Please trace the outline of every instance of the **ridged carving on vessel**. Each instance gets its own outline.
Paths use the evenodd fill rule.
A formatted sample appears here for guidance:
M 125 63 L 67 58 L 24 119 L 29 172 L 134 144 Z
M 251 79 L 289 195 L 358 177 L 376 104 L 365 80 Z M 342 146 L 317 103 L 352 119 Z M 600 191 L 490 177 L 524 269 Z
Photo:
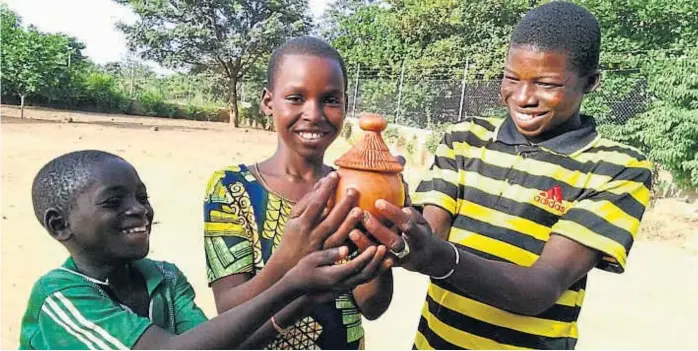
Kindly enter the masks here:
M 350 150 L 335 162 L 336 166 L 347 168 L 380 172 L 397 173 L 403 171 L 404 167 L 392 156 L 382 137 L 378 132 L 370 131 L 366 131 L 362 139 Z

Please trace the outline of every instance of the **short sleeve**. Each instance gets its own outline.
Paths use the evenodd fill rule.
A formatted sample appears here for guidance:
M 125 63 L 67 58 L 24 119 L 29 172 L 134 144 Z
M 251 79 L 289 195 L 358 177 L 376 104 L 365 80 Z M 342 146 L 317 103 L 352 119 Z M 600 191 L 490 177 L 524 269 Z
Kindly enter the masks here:
M 447 211 L 453 216 L 458 212 L 459 184 L 459 169 L 454 148 L 454 136 L 453 132 L 446 132 L 436 150 L 434 158 L 434 162 L 422 179 L 412 196 L 412 206 L 424 208 L 427 204 L 437 206 Z
M 175 325 L 175 334 L 181 334 L 207 321 L 207 318 L 201 309 L 195 304 L 195 293 L 193 288 L 183 273 L 173 264 L 169 264 L 169 269 L 174 272 L 175 276 L 174 299 Z
M 252 226 L 252 222 L 245 217 L 251 209 L 251 203 L 240 178 L 233 171 L 218 171 L 213 174 L 208 183 L 205 196 L 204 207 L 204 240 L 207 269 L 207 276 L 209 284 L 224 277 L 234 274 L 253 272 L 253 251 L 252 236 L 255 230 Z
M 651 181 L 652 176 L 649 168 L 629 167 L 594 191 L 574 202 L 571 207 L 552 228 L 552 233 L 567 237 L 593 249 L 600 251 L 603 255 L 597 267 L 611 272 L 622 273 L 625 268 L 627 258 L 632 246 L 642 218 L 650 199 Z
M 86 287 L 76 287 L 52 293 L 46 297 L 39 312 L 38 323 L 39 331 L 32 340 L 33 345 L 48 349 L 132 349 L 141 336 L 151 324 L 150 320 L 140 316 L 121 306 L 92 288 Z

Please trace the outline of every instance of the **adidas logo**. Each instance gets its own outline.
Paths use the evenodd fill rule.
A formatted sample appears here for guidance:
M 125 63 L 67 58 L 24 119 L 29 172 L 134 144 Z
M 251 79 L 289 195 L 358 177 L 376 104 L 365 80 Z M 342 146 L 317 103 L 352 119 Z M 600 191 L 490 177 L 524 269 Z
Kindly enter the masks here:
M 554 210 L 560 213 L 565 213 L 567 209 L 563 202 L 562 189 L 558 184 L 546 191 L 541 192 L 533 199 L 544 206 Z

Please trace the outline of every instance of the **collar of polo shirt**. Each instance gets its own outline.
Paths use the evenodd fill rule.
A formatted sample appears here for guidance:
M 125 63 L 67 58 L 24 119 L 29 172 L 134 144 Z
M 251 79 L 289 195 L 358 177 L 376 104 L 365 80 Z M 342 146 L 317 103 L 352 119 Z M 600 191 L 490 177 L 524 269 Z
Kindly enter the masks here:
M 537 146 L 561 154 L 569 156 L 582 152 L 590 147 L 596 140 L 599 136 L 596 130 L 596 123 L 592 117 L 585 115 L 581 115 L 582 125 L 578 128 L 566 131 L 543 142 L 534 144 L 527 140 L 517 129 L 511 117 L 508 116 L 505 121 L 500 124 L 495 132 L 496 137 L 495 141 L 510 145 L 516 145 Z

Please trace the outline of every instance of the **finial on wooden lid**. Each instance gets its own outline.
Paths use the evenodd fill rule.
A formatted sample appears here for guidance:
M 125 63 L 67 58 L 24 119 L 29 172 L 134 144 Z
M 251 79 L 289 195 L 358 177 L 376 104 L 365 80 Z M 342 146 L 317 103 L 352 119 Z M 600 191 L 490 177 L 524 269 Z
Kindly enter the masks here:
M 379 172 L 398 173 L 403 171 L 404 167 L 391 154 L 380 133 L 387 127 L 387 122 L 381 115 L 369 113 L 361 114 L 359 121 L 359 125 L 361 129 L 365 130 L 363 137 L 348 151 L 334 162 L 337 166 L 345 168 Z
M 378 132 L 382 132 L 387 126 L 387 121 L 381 115 L 372 113 L 362 113 L 359 119 L 359 125 L 362 130 Z

